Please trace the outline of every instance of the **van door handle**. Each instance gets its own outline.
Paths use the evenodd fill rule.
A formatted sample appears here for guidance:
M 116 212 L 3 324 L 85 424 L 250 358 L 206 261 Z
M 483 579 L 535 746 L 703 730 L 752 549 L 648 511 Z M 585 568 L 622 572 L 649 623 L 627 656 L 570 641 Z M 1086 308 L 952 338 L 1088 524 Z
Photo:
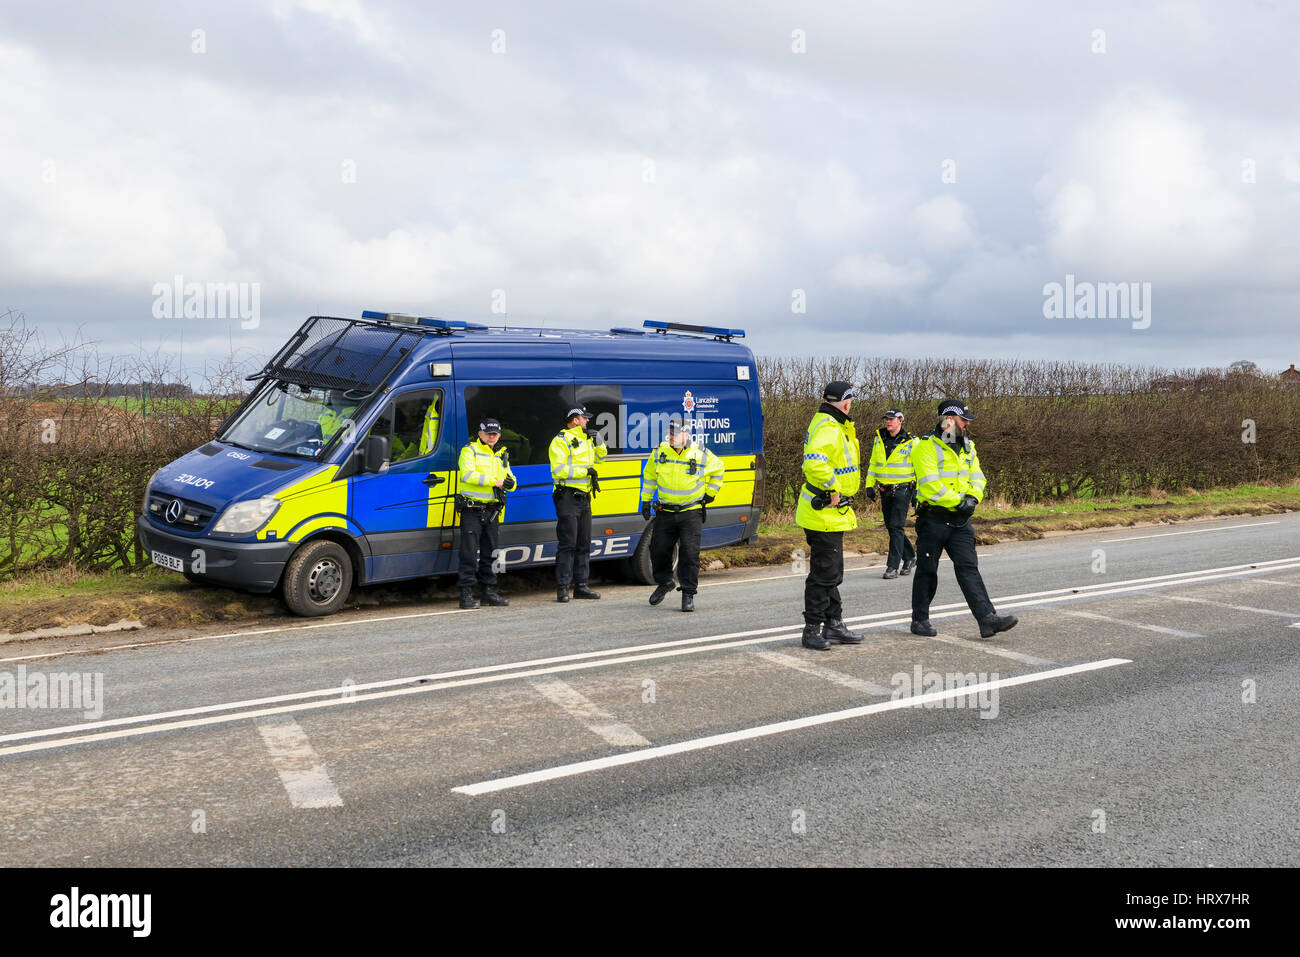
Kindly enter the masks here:
M 441 484 L 447 480 L 445 478 L 434 473 L 430 473 L 426 478 L 422 480 L 426 486 L 433 487 Z

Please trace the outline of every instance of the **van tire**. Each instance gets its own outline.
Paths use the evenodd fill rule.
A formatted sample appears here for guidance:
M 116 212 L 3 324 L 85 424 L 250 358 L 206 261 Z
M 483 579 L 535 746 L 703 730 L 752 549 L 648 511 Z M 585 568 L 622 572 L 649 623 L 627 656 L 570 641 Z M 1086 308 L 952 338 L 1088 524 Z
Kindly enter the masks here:
M 303 617 L 315 617 L 333 614 L 342 608 L 350 593 L 354 578 L 354 571 L 351 559 L 344 547 L 329 539 L 319 539 L 305 544 L 298 549 L 287 563 L 282 582 L 283 599 L 292 612 Z
M 653 585 L 655 582 L 650 554 L 650 545 L 655 519 L 651 518 L 633 554 L 627 561 L 628 575 L 634 583 L 644 585 Z

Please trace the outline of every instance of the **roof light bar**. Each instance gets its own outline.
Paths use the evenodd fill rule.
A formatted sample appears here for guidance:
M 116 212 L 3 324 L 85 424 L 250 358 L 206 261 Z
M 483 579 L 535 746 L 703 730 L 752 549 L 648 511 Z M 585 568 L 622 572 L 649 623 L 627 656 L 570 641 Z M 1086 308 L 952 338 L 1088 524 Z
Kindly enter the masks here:
M 745 338 L 745 333 L 743 329 L 734 329 L 723 327 L 702 326 L 689 324 L 651 320 L 645 320 L 642 326 L 656 330 L 661 334 L 672 332 L 700 334 L 710 335 L 716 338 L 729 341 L 733 338 Z

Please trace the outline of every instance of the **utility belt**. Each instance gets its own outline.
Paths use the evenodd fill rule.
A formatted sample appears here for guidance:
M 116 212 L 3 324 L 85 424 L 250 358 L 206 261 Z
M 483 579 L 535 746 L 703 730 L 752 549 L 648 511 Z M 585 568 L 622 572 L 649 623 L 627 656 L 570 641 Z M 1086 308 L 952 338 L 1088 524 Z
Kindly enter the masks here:
M 456 508 L 462 511 L 493 513 L 500 511 L 504 506 L 505 502 L 500 500 L 489 502 L 469 498 L 458 493 L 455 497 Z
M 891 483 L 887 484 L 877 482 L 879 494 L 883 496 L 889 496 L 906 493 L 909 497 L 913 492 L 915 488 L 915 482 L 899 483 Z
M 558 499 L 561 495 L 566 493 L 572 496 L 579 502 L 590 500 L 591 494 L 580 490 L 571 486 L 557 485 L 554 490 L 553 495 L 553 499 Z
M 659 508 L 663 511 L 675 513 L 684 511 L 698 507 L 703 508 L 702 499 L 691 503 L 681 504 L 659 503 Z
M 815 510 L 820 510 L 830 507 L 832 492 L 814 487 L 810 483 L 805 483 L 805 487 L 812 495 L 811 507 Z M 837 509 L 851 508 L 854 503 L 853 498 L 841 496 L 839 504 L 833 507 Z

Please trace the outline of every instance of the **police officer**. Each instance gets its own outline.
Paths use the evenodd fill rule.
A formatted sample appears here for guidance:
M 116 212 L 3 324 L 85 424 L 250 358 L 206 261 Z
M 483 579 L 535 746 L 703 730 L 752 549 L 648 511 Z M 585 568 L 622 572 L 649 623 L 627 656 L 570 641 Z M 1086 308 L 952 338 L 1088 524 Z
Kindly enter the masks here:
M 810 570 L 805 583 L 803 647 L 827 651 L 833 642 L 860 643 L 864 636 L 849 631 L 843 624 L 841 601 L 838 588 L 843 579 L 843 532 L 858 527 L 851 500 L 861 485 L 859 444 L 849 412 L 854 393 L 850 382 L 834 381 L 825 386 L 822 403 L 808 426 L 803 456 L 804 487 L 800 490 L 795 522 L 804 529 L 810 552 Z
M 550 469 L 555 486 L 553 497 L 556 511 L 558 544 L 556 558 L 557 602 L 570 601 L 569 586 L 572 581 L 574 598 L 599 599 L 600 595 L 589 587 L 589 557 L 591 542 L 591 497 L 600 490 L 595 465 L 606 458 L 607 448 L 597 431 L 588 429 L 591 414 L 585 407 L 574 407 L 566 415 L 566 427 L 553 439 L 549 448 Z
M 477 437 L 465 445 L 459 456 L 459 489 L 457 500 L 460 516 L 460 543 L 459 566 L 460 609 L 471 609 L 479 606 L 472 593 L 476 578 L 481 587 L 482 604 L 492 606 L 504 606 L 510 603 L 496 591 L 497 577 L 492 561 L 498 544 L 499 523 L 505 506 L 505 493 L 515 488 L 516 480 L 509 467 L 507 450 L 496 448 L 501 434 L 501 426 L 498 420 L 489 417 L 479 423 Z
M 929 609 L 937 587 L 937 568 L 941 552 L 946 550 L 953 564 L 959 585 L 984 639 L 1014 627 L 1018 620 L 1014 615 L 999 616 L 994 609 L 978 570 L 975 540 L 969 519 L 983 496 L 986 485 L 974 444 L 966 433 L 974 414 L 961 400 L 945 400 L 939 404 L 939 420 L 934 430 L 913 442 L 910 457 L 916 483 L 918 564 L 913 584 L 911 633 L 930 637 L 938 634 L 929 619 Z
M 652 500 L 657 494 L 658 500 L 653 507 L 657 513 L 650 545 L 650 557 L 657 586 L 649 599 L 651 605 L 658 605 L 673 588 L 672 558 L 675 545 L 679 549 L 678 572 L 681 582 L 682 612 L 693 612 L 698 582 L 700 542 L 707 508 L 721 489 L 725 468 L 721 460 L 705 447 L 692 444 L 682 422 L 675 419 L 669 422 L 667 439 L 656 448 L 647 461 L 643 474 L 641 514 L 648 521 L 652 515 Z
M 913 475 L 909 459 L 911 435 L 903 426 L 905 414 L 897 409 L 888 409 L 882 417 L 885 425 L 875 433 L 867 474 L 863 483 L 868 498 L 875 498 L 878 484 L 884 524 L 889 534 L 889 547 L 884 580 L 909 575 L 915 563 L 915 551 L 904 530 L 914 489 Z

